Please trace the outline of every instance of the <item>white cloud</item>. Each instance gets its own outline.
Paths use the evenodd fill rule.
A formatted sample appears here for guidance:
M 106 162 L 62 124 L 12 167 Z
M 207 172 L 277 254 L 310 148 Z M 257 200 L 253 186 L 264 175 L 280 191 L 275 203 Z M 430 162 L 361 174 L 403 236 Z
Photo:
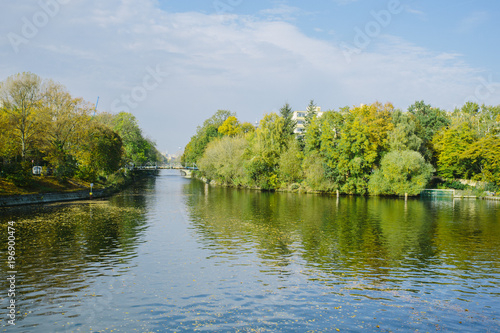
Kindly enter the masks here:
M 4 61 L 0 68 L 0 80 L 14 73 L 29 70 L 48 78 L 52 78 L 66 85 L 75 96 L 82 96 L 92 102 L 100 95 L 99 110 L 111 110 L 115 105 L 128 106 L 122 101 L 124 96 L 139 92 L 150 70 L 160 66 L 168 76 L 162 77 L 159 84 L 134 101 L 137 106 L 129 108 L 138 118 L 145 131 L 157 141 L 160 149 L 176 150 L 178 146 L 186 144 L 196 127 L 218 109 L 230 109 L 237 112 L 242 120 L 252 122 L 261 118 L 263 113 L 276 110 L 287 100 L 296 109 L 305 108 L 311 97 L 325 109 L 376 101 L 390 101 L 403 108 L 420 99 L 437 106 L 449 107 L 462 101 L 475 87 L 470 79 L 481 74 L 463 62 L 458 54 L 436 54 L 392 36 L 381 36 L 372 42 L 374 47 L 354 57 L 351 63 L 347 62 L 340 47 L 328 41 L 311 38 L 290 22 L 257 17 L 232 15 L 208 15 L 194 12 L 182 13 L 168 13 L 157 8 L 154 1 L 111 0 L 107 1 L 73 0 L 34 38 L 21 47 L 20 55 L 16 55 L 5 41 L 0 46 Z M 272 14 L 295 13 L 294 8 L 283 7 L 266 12 Z M 27 12 L 17 7 L 9 16 L 22 17 Z

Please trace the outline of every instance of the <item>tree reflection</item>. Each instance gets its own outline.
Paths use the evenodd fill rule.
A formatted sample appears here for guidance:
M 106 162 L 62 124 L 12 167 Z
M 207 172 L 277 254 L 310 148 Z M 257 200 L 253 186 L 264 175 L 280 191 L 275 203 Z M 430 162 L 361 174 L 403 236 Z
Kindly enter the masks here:
M 409 200 L 355 197 L 337 197 L 306 194 L 274 193 L 206 186 L 199 182 L 194 181 L 185 185 L 186 203 L 197 232 L 202 236 L 205 246 L 222 255 L 237 256 L 244 248 L 246 252 L 250 248 L 258 255 L 263 265 L 274 266 L 278 269 L 290 265 L 294 258 L 300 258 L 304 266 L 332 275 L 353 274 L 377 279 L 387 274 L 391 269 L 403 272 L 408 267 L 421 273 L 430 267 L 443 264 L 470 269 L 473 260 L 490 261 L 494 266 L 498 263 L 492 256 L 500 247 L 499 204 L 480 201 L 468 202 Z

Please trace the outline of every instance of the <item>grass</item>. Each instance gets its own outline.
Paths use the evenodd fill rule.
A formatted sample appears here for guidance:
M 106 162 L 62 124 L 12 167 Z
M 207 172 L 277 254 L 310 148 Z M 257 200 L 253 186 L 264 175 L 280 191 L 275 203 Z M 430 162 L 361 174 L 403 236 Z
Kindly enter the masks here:
M 90 183 L 78 179 L 69 179 L 63 182 L 59 181 L 56 177 L 48 176 L 35 176 L 28 186 L 17 186 L 11 181 L 1 178 L 0 179 L 0 196 L 20 195 L 25 194 L 31 194 L 51 192 L 71 192 L 86 189 L 90 189 Z M 95 189 L 102 188 L 103 186 L 99 184 L 96 184 Z

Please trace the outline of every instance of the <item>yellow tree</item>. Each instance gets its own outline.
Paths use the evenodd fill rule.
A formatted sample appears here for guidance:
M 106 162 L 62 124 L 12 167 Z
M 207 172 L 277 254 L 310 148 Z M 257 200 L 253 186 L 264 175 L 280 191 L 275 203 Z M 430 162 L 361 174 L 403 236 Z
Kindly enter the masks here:
M 241 133 L 241 129 L 240 124 L 238 120 L 235 116 L 229 116 L 218 129 L 218 132 L 224 135 L 230 136 L 234 136 Z
M 1 84 L 0 93 L 0 104 L 2 104 L 4 112 L 8 115 L 9 124 L 19 145 L 19 149 L 23 162 L 26 161 L 27 154 L 33 147 L 43 129 L 44 118 L 40 115 L 42 92 L 42 79 L 33 73 L 21 73 L 9 77 Z
M 89 120 L 88 115 L 90 106 L 85 104 L 81 98 L 72 98 L 63 86 L 52 81 L 48 81 L 44 86 L 43 107 L 44 113 L 49 120 L 44 137 L 44 152 L 46 155 L 45 159 L 49 162 L 54 169 L 54 173 L 58 176 L 64 178 L 72 175 L 75 170 L 76 164 L 74 147 L 81 136 L 82 132 Z

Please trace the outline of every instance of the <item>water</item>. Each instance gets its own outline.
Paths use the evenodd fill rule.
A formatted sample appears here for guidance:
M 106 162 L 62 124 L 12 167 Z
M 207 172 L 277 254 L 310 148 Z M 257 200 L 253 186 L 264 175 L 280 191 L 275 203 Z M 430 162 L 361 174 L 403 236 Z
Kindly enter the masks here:
M 0 272 L 3 283 L 1 318 L 4 332 L 17 332 L 284 332 L 425 332 L 438 330 L 452 332 L 500 332 L 500 258 L 500 202 L 443 200 L 402 200 L 375 198 L 336 197 L 285 193 L 272 193 L 209 187 L 198 181 L 181 178 L 176 171 L 163 171 L 159 177 L 149 179 L 108 200 L 7 209 L 1 211 L 0 249 L 4 258 Z M 8 288 L 6 258 L 8 221 L 16 221 L 16 326 L 7 325 Z

